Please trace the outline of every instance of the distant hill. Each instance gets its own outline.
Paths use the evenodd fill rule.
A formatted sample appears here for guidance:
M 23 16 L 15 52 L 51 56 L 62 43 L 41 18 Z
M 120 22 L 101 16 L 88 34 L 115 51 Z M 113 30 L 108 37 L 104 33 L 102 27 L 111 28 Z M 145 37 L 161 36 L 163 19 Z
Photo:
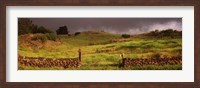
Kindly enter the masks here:
M 160 30 L 162 31 L 157 30 L 146 33 L 142 34 L 144 35 L 156 37 L 162 38 L 165 37 L 171 38 L 182 37 L 182 31 L 179 31 L 171 29 L 166 29 L 168 30 Z

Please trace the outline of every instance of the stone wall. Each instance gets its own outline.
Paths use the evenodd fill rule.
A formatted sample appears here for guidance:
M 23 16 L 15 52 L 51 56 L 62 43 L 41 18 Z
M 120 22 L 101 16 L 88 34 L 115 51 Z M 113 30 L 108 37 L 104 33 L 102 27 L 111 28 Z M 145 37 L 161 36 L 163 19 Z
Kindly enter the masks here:
M 136 66 L 151 65 L 173 65 L 182 64 L 182 58 L 180 57 L 173 57 L 171 58 L 162 58 L 148 59 L 139 59 L 127 58 L 123 58 L 122 61 L 122 67 L 127 67 Z
M 37 57 L 39 58 L 32 57 L 18 56 L 18 65 L 23 66 L 39 67 L 56 67 L 54 66 L 58 67 L 71 68 L 69 67 L 79 68 L 81 65 L 81 59 L 79 58 L 56 58 L 58 59 L 52 58 L 45 58 Z

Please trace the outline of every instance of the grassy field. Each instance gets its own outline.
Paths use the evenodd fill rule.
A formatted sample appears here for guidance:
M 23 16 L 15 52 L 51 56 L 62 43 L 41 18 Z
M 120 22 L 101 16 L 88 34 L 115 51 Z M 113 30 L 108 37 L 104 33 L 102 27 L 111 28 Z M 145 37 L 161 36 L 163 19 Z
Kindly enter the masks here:
M 52 41 L 48 40 L 44 42 L 37 40 L 31 40 L 32 37 L 37 35 L 35 34 L 28 34 L 19 36 L 18 40 L 18 54 L 24 56 L 33 57 L 56 58 L 73 58 L 78 57 L 78 49 L 80 48 L 82 51 L 82 64 L 81 68 L 66 68 L 71 70 L 75 69 L 86 70 L 149 70 L 153 69 L 158 70 L 173 70 L 182 69 L 182 65 L 174 65 L 154 66 L 151 65 L 147 66 L 140 66 L 125 68 L 120 68 L 119 69 L 118 64 L 121 59 L 120 54 L 124 53 L 124 57 L 137 58 L 149 58 L 155 55 L 155 54 L 159 54 L 164 57 L 165 56 L 169 57 L 174 56 L 178 56 L 182 55 L 182 39 L 181 37 L 171 38 L 164 37 L 160 38 L 156 37 L 142 35 L 138 35 L 132 36 L 129 38 L 122 38 L 121 35 L 117 34 L 111 34 L 104 32 L 97 32 L 93 33 L 89 32 L 82 32 L 81 34 L 77 35 L 73 35 L 69 36 L 65 35 L 58 35 L 56 41 Z M 61 67 L 43 68 L 23 66 L 19 66 L 19 69 L 38 70 L 52 70 L 65 69 Z

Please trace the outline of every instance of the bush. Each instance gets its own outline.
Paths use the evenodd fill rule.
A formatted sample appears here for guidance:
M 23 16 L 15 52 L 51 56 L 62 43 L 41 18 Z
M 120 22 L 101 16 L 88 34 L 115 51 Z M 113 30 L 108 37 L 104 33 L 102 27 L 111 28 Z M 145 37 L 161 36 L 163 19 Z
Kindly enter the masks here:
M 53 33 L 53 32 L 49 30 L 42 26 L 38 28 L 33 30 L 33 33 L 44 33 L 42 34 L 49 33 Z
M 45 35 L 48 40 L 52 40 L 55 41 L 57 37 L 55 33 L 49 33 L 45 34 Z
M 61 26 L 63 27 L 58 27 L 60 28 L 56 30 L 57 35 L 59 35 L 62 34 L 60 35 L 67 34 L 65 35 L 69 34 L 68 27 L 66 26 Z
M 130 38 L 130 35 L 128 34 L 122 34 L 122 37 L 125 38 Z
M 156 53 L 152 55 L 152 58 L 155 59 L 160 59 L 161 58 L 161 54 L 160 53 Z
M 34 40 L 38 40 L 43 42 L 47 41 L 47 37 L 43 35 L 36 35 L 31 39 Z
M 80 32 L 77 32 L 74 34 L 75 36 L 80 34 Z

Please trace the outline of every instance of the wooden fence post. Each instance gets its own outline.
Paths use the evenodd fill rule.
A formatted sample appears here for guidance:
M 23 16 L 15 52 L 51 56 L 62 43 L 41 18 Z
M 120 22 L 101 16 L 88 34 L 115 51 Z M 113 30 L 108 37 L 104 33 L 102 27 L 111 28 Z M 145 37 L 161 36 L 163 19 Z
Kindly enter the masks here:
M 121 67 L 124 67 L 125 63 L 125 59 L 127 58 L 124 58 L 124 54 L 123 52 L 120 56 L 122 59 L 121 63 Z
M 118 63 L 119 67 L 123 67 L 123 65 L 124 53 L 122 53 L 121 55 L 120 53 L 120 58 Z
M 123 60 L 124 57 L 124 53 L 123 53 L 120 55 Z
M 81 52 L 82 54 L 80 47 L 78 51 L 79 55 L 79 60 L 80 62 L 82 57 Z

